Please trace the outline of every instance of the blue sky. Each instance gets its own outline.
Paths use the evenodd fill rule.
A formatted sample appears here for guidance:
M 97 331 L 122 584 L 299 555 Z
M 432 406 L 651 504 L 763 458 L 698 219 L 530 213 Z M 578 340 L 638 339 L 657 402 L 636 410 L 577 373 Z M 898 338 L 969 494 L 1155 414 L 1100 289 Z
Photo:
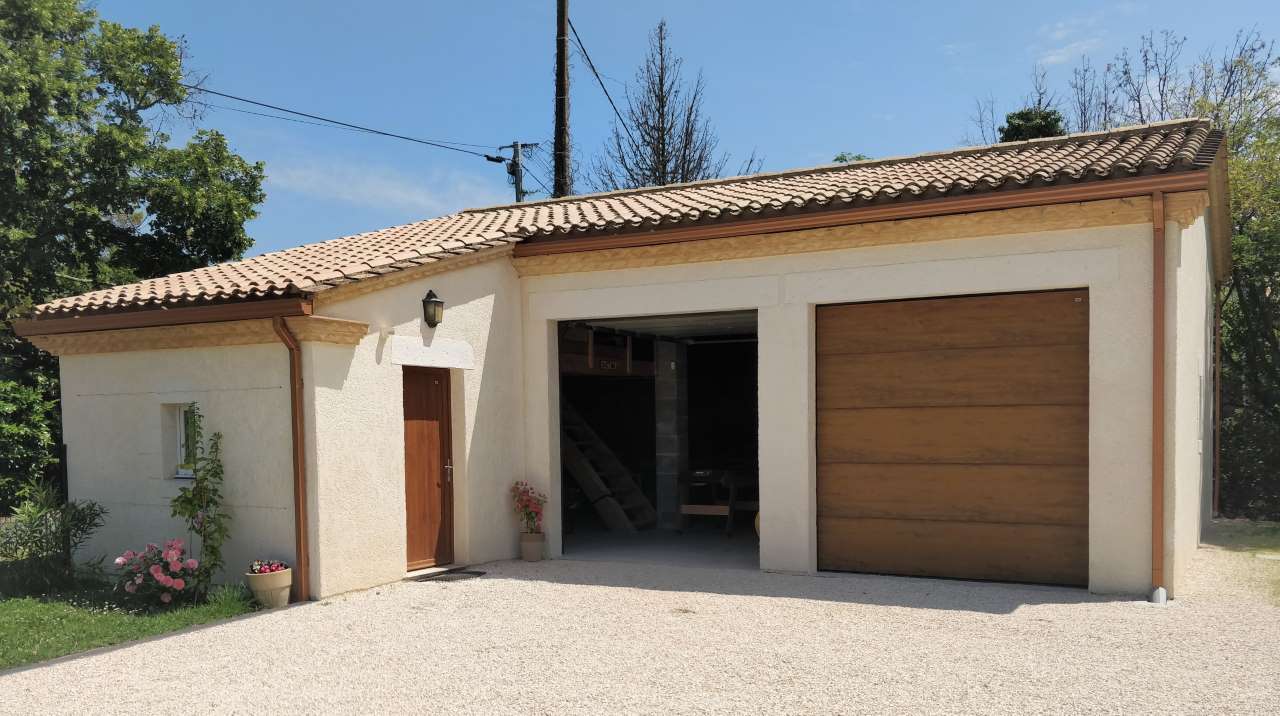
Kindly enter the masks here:
M 734 169 L 754 148 L 770 170 L 825 164 L 842 149 L 884 157 L 958 146 L 971 131 L 968 120 L 975 97 L 991 94 L 1006 111 L 1025 95 L 1033 62 L 1045 65 L 1051 83 L 1062 87 L 1082 52 L 1103 63 L 1148 30 L 1170 29 L 1187 37 L 1189 54 L 1227 43 L 1237 28 L 1257 27 L 1266 37 L 1280 37 L 1280 5 L 1270 1 L 1238 0 L 1207 8 L 1203 2 L 939 3 L 648 0 L 640 2 L 570 1 L 570 15 L 616 99 L 644 56 L 649 29 L 666 17 L 673 45 L 691 75 L 701 69 L 707 84 L 706 110 Z M 132 26 L 158 24 L 165 33 L 187 38 L 191 69 L 208 75 L 208 88 L 402 134 L 495 147 L 510 142 L 548 140 L 552 131 L 554 8 L 553 0 L 373 2 L 222 0 L 212 4 L 166 0 L 100 0 L 98 8 L 103 17 Z M 266 162 L 268 198 L 250 227 L 254 254 L 435 216 L 462 208 L 506 202 L 512 197 L 503 168 L 475 157 L 370 135 L 264 118 L 214 107 L 200 124 L 223 131 L 242 156 Z M 577 159 L 587 165 L 608 134 L 612 113 L 583 62 L 574 56 L 571 124 Z M 211 99 L 218 106 L 254 109 L 229 100 Z M 184 139 L 190 128 L 173 125 L 174 139 Z

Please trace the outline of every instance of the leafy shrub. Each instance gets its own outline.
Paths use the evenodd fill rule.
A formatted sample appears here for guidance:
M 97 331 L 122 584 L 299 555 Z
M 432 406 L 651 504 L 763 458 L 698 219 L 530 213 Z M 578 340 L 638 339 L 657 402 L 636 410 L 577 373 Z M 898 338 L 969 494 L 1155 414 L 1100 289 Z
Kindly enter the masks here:
M 224 474 L 221 458 L 221 433 L 213 432 L 206 444 L 203 431 L 203 417 L 195 403 L 190 408 L 193 418 L 193 442 L 196 448 L 193 478 L 189 486 L 183 487 L 171 502 L 171 514 L 184 520 L 188 528 L 198 538 L 200 551 L 199 567 L 195 575 L 196 596 L 206 595 L 214 575 L 223 567 L 222 546 L 229 535 L 230 516 L 223 507 L 221 490 Z
M 11 517 L 0 523 L 0 562 L 9 562 L 9 571 L 18 570 L 30 586 L 51 586 L 69 581 L 74 575 L 73 555 L 103 524 L 107 510 L 94 501 L 70 501 L 63 504 L 55 488 L 45 481 L 34 481 L 25 485 L 18 493 L 22 500 Z
M 1257 411 L 1236 410 L 1224 415 L 1221 432 L 1221 464 L 1222 476 L 1220 509 L 1224 515 L 1259 520 L 1280 520 L 1280 422 Z
M 19 501 L 19 490 L 23 485 L 49 477 L 51 468 L 57 462 L 55 431 L 57 417 L 55 401 L 48 400 L 40 389 L 10 380 L 0 380 L 0 517 L 7 515 Z
M 180 538 L 167 541 L 163 549 L 155 544 L 148 544 L 142 552 L 127 551 L 115 559 L 114 565 L 122 570 L 116 588 L 146 603 L 168 605 L 194 595 L 197 591 L 199 562 L 195 559 L 187 557 L 184 543 Z

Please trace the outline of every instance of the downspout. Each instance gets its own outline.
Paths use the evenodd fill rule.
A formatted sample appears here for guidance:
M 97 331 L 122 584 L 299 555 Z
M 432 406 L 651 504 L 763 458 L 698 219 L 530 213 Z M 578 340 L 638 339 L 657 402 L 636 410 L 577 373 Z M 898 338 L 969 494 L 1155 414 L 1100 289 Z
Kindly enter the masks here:
M 1167 598 L 1164 569 L 1164 534 L 1165 452 L 1164 448 L 1165 418 L 1166 276 L 1165 212 L 1163 192 L 1156 190 L 1152 194 L 1153 250 L 1153 285 L 1152 420 L 1151 489 L 1151 602 L 1164 603 Z
M 290 392 L 292 444 L 295 550 L 294 601 L 306 601 L 310 599 L 310 584 L 305 449 L 302 362 L 301 347 L 282 316 L 277 315 L 272 318 L 274 330 L 289 352 Z
M 1218 300 L 1215 283 L 1214 308 L 1213 389 L 1214 396 L 1213 419 L 1213 467 L 1212 518 L 1221 518 L 1221 467 L 1220 463 L 1222 415 L 1221 385 L 1222 317 L 1222 302 Z

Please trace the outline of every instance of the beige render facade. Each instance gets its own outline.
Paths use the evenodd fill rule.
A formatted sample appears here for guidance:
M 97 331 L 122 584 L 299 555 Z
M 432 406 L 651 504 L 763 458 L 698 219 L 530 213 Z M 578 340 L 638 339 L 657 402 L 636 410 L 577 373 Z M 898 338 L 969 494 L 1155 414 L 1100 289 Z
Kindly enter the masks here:
M 313 313 L 360 329 L 303 341 L 307 484 L 312 596 L 321 597 L 401 579 L 405 573 L 404 453 L 400 388 L 401 365 L 448 367 L 452 379 L 456 563 L 479 563 L 516 556 L 517 530 L 506 492 L 514 479 L 527 479 L 550 495 L 547 530 L 551 557 L 560 555 L 558 412 L 555 325 L 560 320 L 751 309 L 758 316 L 760 404 L 772 406 L 760 415 L 761 569 L 802 574 L 816 571 L 813 309 L 827 303 L 1087 287 L 1090 291 L 1089 407 L 1089 589 L 1096 592 L 1142 594 L 1151 587 L 1152 225 L 1109 222 L 1131 216 L 1107 201 L 1063 207 L 1079 228 L 1008 230 L 1028 223 L 1025 210 L 1005 210 L 1003 222 L 975 224 L 967 215 L 900 222 L 894 235 L 932 238 L 862 246 L 865 226 L 815 231 L 821 250 L 714 260 L 655 261 L 640 251 L 627 268 L 625 253 L 601 255 L 599 269 L 575 262 L 567 273 L 551 273 L 544 257 L 514 258 L 504 251 L 457 266 L 426 268 L 329 292 Z M 101 500 L 113 514 L 86 554 L 112 553 L 177 534 L 166 504 L 179 486 L 159 459 L 165 405 L 199 401 L 210 430 L 222 430 L 233 524 L 227 579 L 238 563 L 259 555 L 296 559 L 291 529 L 286 350 L 263 333 L 260 343 L 213 346 L 226 336 L 191 334 L 192 347 L 128 350 L 130 333 L 144 346 L 148 329 L 118 332 L 110 352 L 75 353 L 73 337 L 64 338 L 62 371 L 72 497 Z M 1206 380 L 1210 342 L 1212 270 L 1202 196 L 1167 200 L 1180 210 L 1166 222 L 1166 316 L 1166 585 L 1173 596 L 1198 537 L 1210 466 L 1211 382 Z M 444 323 L 432 330 L 422 323 L 420 298 L 430 288 L 448 301 Z
M 549 495 L 546 530 L 550 557 L 562 556 L 558 322 L 737 311 L 755 312 L 758 366 L 759 567 L 802 575 L 818 571 L 816 310 L 831 304 L 1088 288 L 1087 587 L 1097 593 L 1143 594 L 1160 586 L 1176 597 L 1208 511 L 1212 464 L 1214 287 L 1230 270 L 1223 136 L 1202 120 L 1185 120 L 1097 133 L 812 169 L 474 210 L 71 297 L 40 306 L 17 332 L 61 359 L 63 410 L 71 497 L 97 500 L 111 510 L 106 526 L 84 550 L 89 559 L 181 535 L 167 505 L 183 483 L 175 477 L 175 409 L 199 402 L 209 431 L 221 431 L 232 527 L 224 579 L 236 580 L 241 564 L 258 557 L 290 559 L 305 577 L 303 596 L 322 597 L 404 578 L 408 559 L 403 371 L 414 366 L 447 369 L 452 459 L 453 562 L 468 565 L 516 556 L 518 531 L 507 493 L 514 480 L 527 480 Z M 430 290 L 447 302 L 443 323 L 428 328 L 421 301 Z

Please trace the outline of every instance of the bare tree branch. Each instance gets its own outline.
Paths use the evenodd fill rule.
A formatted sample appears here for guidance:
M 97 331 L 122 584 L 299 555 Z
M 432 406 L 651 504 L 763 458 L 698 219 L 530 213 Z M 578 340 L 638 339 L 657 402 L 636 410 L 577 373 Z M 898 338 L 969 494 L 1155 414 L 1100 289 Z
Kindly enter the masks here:
M 660 21 L 650 35 L 648 53 L 626 95 L 625 126 L 616 121 L 601 155 L 593 162 L 591 183 L 597 191 L 681 183 L 719 177 L 729 156 L 717 151 L 718 139 L 703 111 L 705 83 L 701 72 L 689 83 L 683 77 L 683 61 L 670 49 L 667 23 Z M 745 173 L 758 170 L 760 163 L 753 152 L 744 165 Z

